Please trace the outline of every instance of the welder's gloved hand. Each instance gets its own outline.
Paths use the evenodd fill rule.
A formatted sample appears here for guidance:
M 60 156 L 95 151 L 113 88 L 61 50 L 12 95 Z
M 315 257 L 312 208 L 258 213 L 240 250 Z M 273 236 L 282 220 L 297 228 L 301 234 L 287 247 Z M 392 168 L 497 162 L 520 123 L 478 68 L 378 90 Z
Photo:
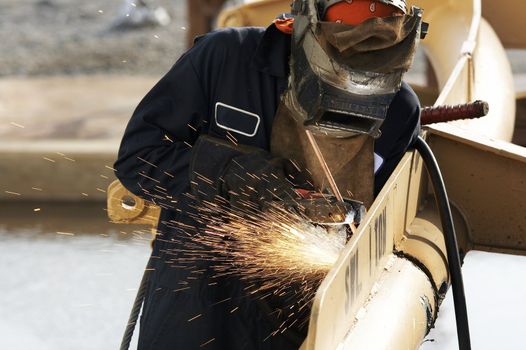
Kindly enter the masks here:
M 274 200 L 290 200 L 298 197 L 291 182 L 291 177 L 287 178 L 286 166 L 288 161 L 281 158 L 272 158 L 267 152 L 252 152 L 234 157 L 228 164 L 222 177 L 222 183 L 220 191 L 221 195 L 227 197 L 233 207 L 243 207 L 247 201 L 257 205 L 261 208 L 266 204 Z
M 226 141 L 204 135 L 199 137 L 193 148 L 190 166 L 190 177 L 192 192 L 199 200 L 214 201 L 220 197 L 228 201 L 232 207 L 250 209 L 262 209 L 270 202 L 274 200 L 293 200 L 299 197 L 294 188 L 294 180 L 303 178 L 291 162 L 285 159 L 272 157 L 268 152 L 258 148 L 242 145 L 235 145 Z

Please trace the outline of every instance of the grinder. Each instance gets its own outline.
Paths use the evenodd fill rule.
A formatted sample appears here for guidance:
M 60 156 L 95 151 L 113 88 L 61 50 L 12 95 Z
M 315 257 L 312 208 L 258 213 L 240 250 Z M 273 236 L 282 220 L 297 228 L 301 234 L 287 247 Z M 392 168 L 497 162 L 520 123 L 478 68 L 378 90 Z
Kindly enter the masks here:
M 287 201 L 282 202 L 286 210 L 295 212 L 313 225 L 322 226 L 330 234 L 344 234 L 348 240 L 354 232 L 355 227 L 359 225 L 366 212 L 366 208 L 361 202 L 346 198 L 339 200 L 335 196 L 299 189 L 295 191 L 301 196 L 301 200 Z

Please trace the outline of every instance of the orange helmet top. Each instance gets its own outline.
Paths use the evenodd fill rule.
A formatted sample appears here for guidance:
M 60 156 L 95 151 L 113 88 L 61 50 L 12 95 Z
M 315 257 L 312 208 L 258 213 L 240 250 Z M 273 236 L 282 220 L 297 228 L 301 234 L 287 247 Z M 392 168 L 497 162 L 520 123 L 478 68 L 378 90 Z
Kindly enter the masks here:
M 342 23 L 352 25 L 357 25 L 370 18 L 375 17 L 386 17 L 400 15 L 405 13 L 398 8 L 380 1 L 362 0 L 345 0 L 347 1 L 342 1 L 328 7 L 323 20 L 328 21 Z

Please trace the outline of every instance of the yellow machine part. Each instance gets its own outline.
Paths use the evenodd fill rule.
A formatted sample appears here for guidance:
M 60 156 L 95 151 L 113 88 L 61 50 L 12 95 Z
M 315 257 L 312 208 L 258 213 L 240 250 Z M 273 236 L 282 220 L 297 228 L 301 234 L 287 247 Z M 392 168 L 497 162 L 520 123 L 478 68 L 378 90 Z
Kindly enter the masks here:
M 482 0 L 482 15 L 490 24 L 495 30 L 506 48 L 515 48 L 526 49 L 526 32 L 524 29 L 524 14 L 526 14 L 526 1 L 518 0 Z
M 462 132 L 451 125 L 437 125 L 430 129 L 429 143 L 440 165 L 451 203 L 458 209 L 468 227 L 464 237 L 460 236 L 461 244 L 466 251 L 472 249 L 511 254 L 526 255 L 526 148 L 508 143 Z
M 255 0 L 244 4 L 227 9 L 221 12 L 218 17 L 217 22 L 217 27 L 229 27 L 252 26 L 260 26 L 264 27 L 268 26 L 277 15 L 281 13 L 286 13 L 290 12 L 290 7 L 291 1 L 281 0 Z
M 482 99 L 490 104 L 490 112 L 486 117 L 476 120 L 456 122 L 459 127 L 492 138 L 511 141 L 515 122 L 515 93 L 511 68 L 503 47 L 490 25 L 481 17 L 482 5 L 481 0 L 462 1 L 421 0 L 408 2 L 408 6 L 414 5 L 424 9 L 424 21 L 431 23 L 429 33 L 421 45 L 432 67 L 438 82 L 436 104 L 456 104 L 470 102 L 476 99 Z M 290 12 L 290 0 L 255 0 L 224 11 L 218 17 L 218 27 L 233 26 L 268 26 L 279 13 Z M 428 88 L 415 86 L 417 94 L 428 93 Z M 520 9 L 526 6 L 519 0 L 515 0 Z M 485 1 L 484 5 L 489 7 L 490 1 Z M 518 23 L 517 19 L 511 23 Z
M 442 167 L 452 203 L 461 249 L 464 254 L 474 248 L 526 255 L 526 203 L 525 188 L 526 155 L 523 149 L 492 139 L 509 140 L 513 129 L 515 98 L 509 65 L 500 42 L 489 24 L 481 17 L 482 5 L 480 0 L 466 1 L 423 0 L 413 2 L 425 11 L 424 20 L 430 23 L 430 34 L 422 43 L 438 81 L 437 104 L 467 102 L 478 98 L 490 101 L 491 114 L 478 122 L 458 122 L 435 126 L 427 132 L 427 137 Z M 319 288 L 313 304 L 308 334 L 302 349 L 309 350 L 354 349 L 417 349 L 436 317 L 440 301 L 450 283 L 444 241 L 420 156 L 408 152 L 404 157 L 363 220 L 360 226 Z M 257 0 L 223 12 L 219 17 L 219 26 L 254 25 L 266 26 L 278 13 L 289 11 L 290 0 Z M 159 210 L 139 200 L 130 202 L 130 193 L 115 185 L 109 190 L 108 207 L 112 221 L 152 224 L 158 219 Z M 383 335 L 371 340 L 371 335 Z
M 393 175 L 375 201 L 367 216 L 342 253 L 338 261 L 320 286 L 313 305 L 307 338 L 301 349 L 416 349 L 436 317 L 439 300 L 438 294 L 430 277 L 404 255 L 412 252 L 403 252 L 399 249 L 407 239 L 405 235 L 406 229 L 415 220 L 422 170 L 422 163 L 417 155 L 409 152 L 401 162 Z M 447 279 L 447 268 L 443 263 L 438 265 L 436 274 L 438 279 Z M 426 255 L 436 254 L 433 248 L 426 248 Z M 381 339 L 371 339 L 372 334 L 382 334 Z M 434 239 L 440 241 L 442 237 L 439 230 Z M 419 232 L 415 229 L 414 236 L 419 236 Z
M 448 288 L 450 281 L 445 244 L 438 215 L 419 154 L 407 153 L 375 201 L 367 216 L 318 290 L 313 306 L 307 339 L 301 349 L 417 349 L 436 317 L 436 312 Z M 473 139 L 459 131 L 455 134 L 433 128 L 427 132 L 428 140 L 440 162 L 451 202 L 461 254 L 464 255 L 473 249 L 513 254 L 526 255 L 526 195 L 526 149 L 500 141 L 492 141 L 483 137 Z M 383 334 L 377 340 L 374 334 Z
M 438 308 L 450 282 L 444 241 L 433 199 L 429 194 L 422 161 L 414 152 L 406 154 L 370 209 L 366 217 L 319 288 L 313 304 L 308 335 L 301 349 L 417 349 L 436 318 Z M 455 224 L 462 254 L 474 249 L 526 255 L 526 195 L 526 179 L 526 152 L 524 148 L 497 141 L 490 141 L 482 137 L 471 139 L 459 132 L 452 134 L 439 127 L 428 130 L 428 140 L 440 162 L 455 214 Z M 159 211 L 139 200 L 132 207 L 129 193 L 118 184 L 110 186 L 108 206 L 110 215 L 114 221 L 152 224 Z M 371 338 L 371 334 L 383 335 Z
M 108 216 L 111 222 L 118 223 L 145 225 L 156 227 L 160 213 L 160 208 L 152 204 L 133 194 L 129 191 L 117 180 L 116 180 L 110 184 L 107 190 L 107 202 Z

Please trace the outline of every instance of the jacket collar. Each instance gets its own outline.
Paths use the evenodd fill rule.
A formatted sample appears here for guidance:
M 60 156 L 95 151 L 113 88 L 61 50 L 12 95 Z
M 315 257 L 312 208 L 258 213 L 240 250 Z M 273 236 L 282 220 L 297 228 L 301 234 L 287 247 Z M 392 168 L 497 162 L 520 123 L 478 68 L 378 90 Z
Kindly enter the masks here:
M 259 43 L 253 58 L 252 60 L 252 64 L 257 70 L 270 75 L 284 78 L 288 76 L 289 72 L 289 59 L 291 50 L 290 45 L 291 36 L 284 33 L 277 29 L 275 25 L 271 24 L 265 31 Z

